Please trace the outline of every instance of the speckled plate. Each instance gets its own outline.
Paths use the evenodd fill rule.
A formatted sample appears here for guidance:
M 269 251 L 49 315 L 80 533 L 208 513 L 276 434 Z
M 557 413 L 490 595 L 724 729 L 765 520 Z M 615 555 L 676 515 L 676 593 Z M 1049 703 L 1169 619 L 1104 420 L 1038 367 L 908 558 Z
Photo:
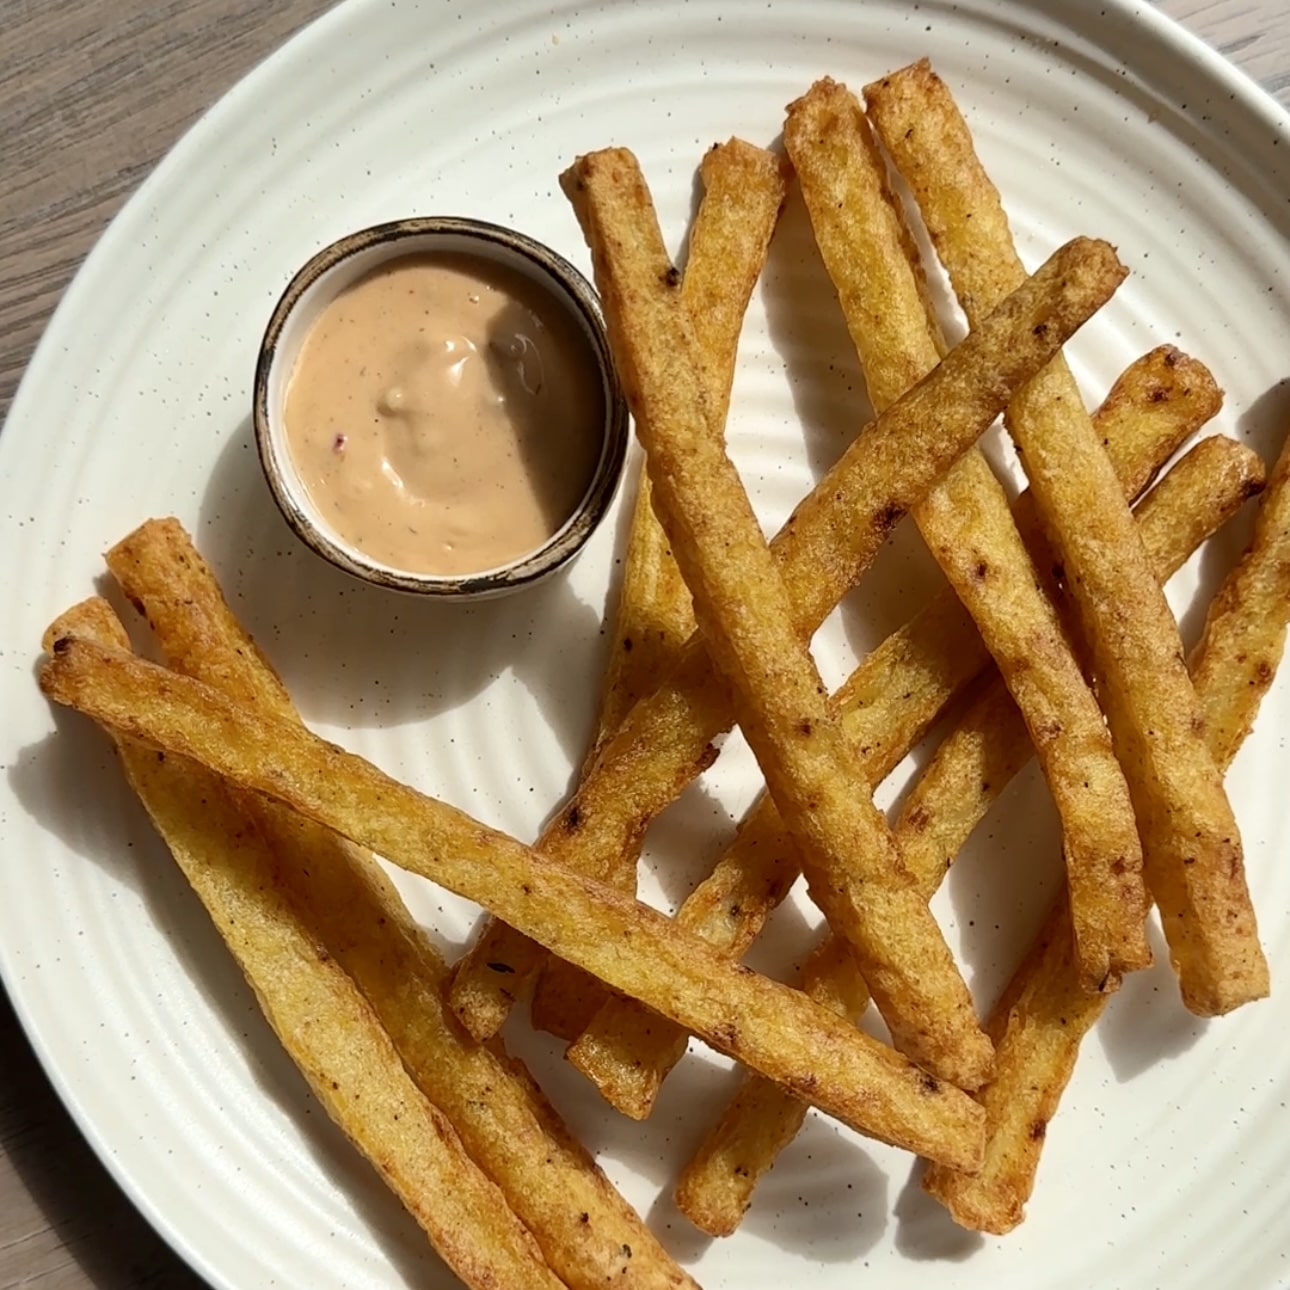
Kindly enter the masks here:
M 358 586 L 302 548 L 284 527 L 259 475 L 249 424 L 255 344 L 278 292 L 310 253 L 350 229 L 409 214 L 460 213 L 515 224 L 585 265 L 585 249 L 554 178 L 575 153 L 614 141 L 640 154 L 673 246 L 682 245 L 701 150 L 732 133 L 773 141 L 785 103 L 824 72 L 855 84 L 928 53 L 961 97 L 1032 263 L 1075 232 L 1112 238 L 1135 274 L 1072 349 L 1090 399 L 1146 347 L 1172 340 L 1208 361 L 1229 393 L 1219 427 L 1272 453 L 1289 418 L 1290 129 L 1276 106 L 1145 4 L 925 0 L 591 3 L 349 0 L 249 76 L 194 129 L 128 205 L 79 274 L 32 363 L 0 442 L 0 602 L 7 606 L 0 662 L 0 970 L 50 1076 L 102 1158 L 166 1237 L 215 1287 L 448 1285 L 451 1280 L 410 1221 L 312 1104 L 207 922 L 125 791 L 104 741 L 78 718 L 49 711 L 32 679 L 41 628 L 102 575 L 100 552 L 148 514 L 176 513 L 190 526 L 314 725 L 403 777 L 527 839 L 563 795 L 589 731 L 603 612 L 623 525 L 613 517 L 570 573 L 519 598 L 471 608 L 422 604 Z M 1165 969 L 1130 981 L 1091 1040 L 1050 1137 L 1028 1223 L 1001 1242 L 959 1234 L 911 1182 L 911 1161 L 813 1119 L 764 1184 L 740 1234 L 720 1244 L 701 1241 L 670 1205 L 669 1181 L 733 1083 L 726 1064 L 698 1051 L 675 1073 L 653 1119 L 642 1127 L 611 1117 L 544 1040 L 511 1030 L 556 1100 L 672 1250 L 711 1289 L 876 1283 L 887 1289 L 1284 1286 L 1290 1249 L 1290 1066 L 1280 1005 L 1264 1003 L 1208 1025 L 1185 1014 Z M 860 381 L 798 207 L 790 207 L 747 322 L 729 438 L 767 528 L 775 528 L 861 421 Z M 937 903 L 983 999 L 996 989 L 1053 881 L 1056 834 L 1041 784 L 1024 776 L 992 817 Z M 1290 973 L 1290 885 L 1284 803 L 1290 682 L 1280 681 L 1230 777 L 1266 942 L 1281 989 Z M 713 772 L 651 834 L 645 895 L 668 908 L 681 897 L 757 787 L 753 763 L 735 738 Z M 816 644 L 829 678 L 921 604 L 936 578 L 912 535 L 902 534 Z M 1170 589 L 1187 631 L 1248 530 L 1237 522 Z M 420 882 L 401 880 L 411 907 L 453 951 L 468 938 L 477 913 Z M 777 920 L 757 965 L 777 969 L 790 957 L 810 913 L 797 904 Z

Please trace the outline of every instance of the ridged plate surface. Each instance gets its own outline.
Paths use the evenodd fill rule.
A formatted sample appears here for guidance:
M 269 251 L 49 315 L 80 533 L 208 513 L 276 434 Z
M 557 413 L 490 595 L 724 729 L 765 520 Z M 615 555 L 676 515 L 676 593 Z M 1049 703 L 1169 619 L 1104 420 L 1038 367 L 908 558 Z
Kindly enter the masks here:
M 555 176 L 578 152 L 615 142 L 635 149 L 652 183 L 670 245 L 681 249 L 702 150 L 733 133 L 767 144 L 780 132 L 783 105 L 825 72 L 855 86 L 926 53 L 959 94 L 1032 264 L 1076 232 L 1113 239 L 1134 276 L 1071 351 L 1091 400 L 1143 349 L 1171 340 L 1210 363 L 1229 396 L 1218 426 L 1273 454 L 1290 419 L 1290 129 L 1271 102 L 1146 6 L 813 0 L 575 3 L 349 0 L 250 75 L 188 135 L 117 219 L 72 286 L 33 361 L 0 442 L 0 763 L 0 970 L 50 1076 L 97 1150 L 159 1228 L 215 1287 L 448 1285 L 450 1279 L 416 1229 L 311 1102 L 204 917 L 123 787 L 105 742 L 77 717 L 51 712 L 33 683 L 41 628 L 102 576 L 101 551 L 148 515 L 176 513 L 188 524 L 317 729 L 488 821 L 529 839 L 565 793 L 589 732 L 605 607 L 626 522 L 620 509 L 569 575 L 516 599 L 465 610 L 394 598 L 348 582 L 295 543 L 272 507 L 251 446 L 249 391 L 258 336 L 286 280 L 317 247 L 358 226 L 410 214 L 468 214 L 517 225 L 586 266 L 587 257 Z M 699 1051 L 681 1067 L 647 1126 L 614 1119 L 544 1041 L 511 1031 L 557 1101 L 673 1250 L 709 1288 L 881 1285 L 887 1290 L 1276 1287 L 1290 1281 L 1290 1065 L 1281 1003 L 1269 1002 L 1208 1025 L 1187 1015 L 1163 967 L 1128 983 L 1090 1042 L 1050 1138 L 1027 1224 L 1002 1242 L 959 1234 L 911 1182 L 911 1162 L 814 1119 L 765 1183 L 740 1234 L 720 1244 L 700 1240 L 670 1204 L 669 1182 L 733 1083 L 727 1065 Z M 798 205 L 790 206 L 747 323 L 729 439 L 768 531 L 778 525 L 864 419 L 863 388 Z M 1055 830 L 1040 781 L 1027 775 L 991 818 L 937 903 L 983 999 L 994 992 L 1041 908 L 1055 870 Z M 1279 681 L 1230 779 L 1277 988 L 1290 981 L 1290 891 L 1285 804 L 1290 682 Z M 736 738 L 712 774 L 652 834 L 644 892 L 669 908 L 681 898 L 756 789 L 755 766 Z M 829 679 L 921 604 L 937 579 L 913 534 L 901 532 L 864 587 L 818 636 L 818 656 Z M 1248 532 L 1248 516 L 1181 573 L 1170 592 L 1187 628 Z M 477 912 L 417 881 L 403 882 L 414 909 L 454 951 L 467 940 Z M 783 969 L 809 916 L 801 905 L 779 919 L 757 965 Z M 908 768 L 882 791 L 892 801 Z

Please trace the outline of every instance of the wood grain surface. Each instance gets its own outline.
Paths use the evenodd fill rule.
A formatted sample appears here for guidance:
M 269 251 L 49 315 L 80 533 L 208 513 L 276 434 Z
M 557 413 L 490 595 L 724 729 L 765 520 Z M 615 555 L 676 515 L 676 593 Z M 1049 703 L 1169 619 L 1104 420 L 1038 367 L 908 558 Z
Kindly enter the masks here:
M 322 0 L 42 0 L 0 0 L 0 421 L 6 414 L 21 374 L 58 299 L 77 267 L 119 206 L 194 119 L 288 35 L 330 6 Z M 0 991 L 0 1290 L 126 1290 L 191 1288 L 202 1284 L 149 1228 L 86 1146 L 31 1053 L 6 997 Z M 1162 0 L 1160 7 L 1221 50 L 1290 108 L 1290 8 L 1281 0 Z

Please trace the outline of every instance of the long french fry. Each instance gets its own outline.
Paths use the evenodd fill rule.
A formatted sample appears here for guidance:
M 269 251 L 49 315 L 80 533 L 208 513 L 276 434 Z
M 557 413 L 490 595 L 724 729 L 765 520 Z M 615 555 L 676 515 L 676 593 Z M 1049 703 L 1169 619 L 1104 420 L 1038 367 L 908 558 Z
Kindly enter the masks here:
M 1023 1220 L 1049 1125 L 1074 1068 L 1082 1038 L 1101 1014 L 1105 1003 L 1076 992 L 1067 966 L 1068 938 L 1060 902 L 991 1014 L 990 1027 L 1001 1048 L 995 1080 L 979 1094 L 990 1124 L 986 1163 L 973 1175 L 931 1167 L 924 1177 L 924 1187 L 945 1204 L 959 1224 L 1001 1235 Z M 1282 656 L 1290 610 L 1290 444 L 1281 453 L 1260 506 L 1250 549 L 1222 584 L 1209 609 L 1202 641 L 1190 662 L 1214 760 L 1225 772 L 1250 729 Z
M 911 881 L 806 645 L 797 632 L 786 588 L 734 465 L 712 433 L 694 335 L 669 275 L 670 263 L 647 186 L 632 153 L 616 149 L 582 156 L 560 180 L 588 239 L 611 345 L 646 456 L 659 516 L 691 593 L 695 612 L 714 662 L 733 688 L 740 725 L 765 775 L 768 790 L 796 841 L 812 897 L 857 957 L 897 1047 L 935 1075 L 971 1090 L 987 1078 L 993 1054 L 976 1019 L 971 996 L 936 921 Z
M 1227 770 L 1248 733 L 1284 653 L 1290 597 L 1290 448 L 1284 448 L 1275 466 L 1257 516 L 1251 547 L 1221 586 L 1209 608 L 1204 630 L 1192 662 L 1192 672 L 1205 721 L 1206 737 L 1220 768 Z
M 956 730 L 949 734 L 915 785 L 896 828 L 907 864 L 930 898 L 987 807 L 1033 754 L 1024 725 L 999 677 L 986 681 L 985 694 L 968 708 Z M 732 1234 L 750 1203 L 756 1184 L 800 1128 L 807 1106 L 766 1081 L 750 1075 L 680 1175 L 676 1188 L 677 1204 L 696 1225 L 715 1237 Z M 1264 468 L 1256 453 L 1219 435 L 1201 442 L 1179 461 L 1137 509 L 1136 519 L 1157 573 L 1163 582 L 1261 486 Z M 803 965 L 801 986 L 815 1001 L 857 1021 L 869 999 L 852 963 L 839 956 L 832 938 L 826 938 Z M 1073 974 L 1068 990 L 1085 994 Z M 1065 904 L 1057 918 L 1070 916 Z M 1082 1003 L 1072 1015 L 1084 1016 Z
M 676 928 L 661 914 L 600 883 L 556 865 L 520 843 L 382 773 L 368 762 L 281 718 L 251 714 L 216 690 L 136 658 L 74 637 L 56 640 L 39 676 L 44 693 L 117 731 L 169 754 L 187 757 L 244 789 L 265 794 L 384 857 L 479 904 L 558 954 L 691 1029 L 721 1051 L 788 1085 L 858 1131 L 970 1170 L 980 1157 L 982 1116 L 971 1098 L 819 1008 L 797 992 L 733 964 L 700 939 Z
M 1114 292 L 1123 271 L 1106 244 L 1079 239 L 1053 256 L 1011 300 L 965 338 L 923 382 L 869 426 L 797 508 L 771 545 L 792 596 L 798 630 L 806 640 L 867 567 L 898 520 L 992 421 L 999 406 Z M 710 742 L 732 723 L 729 697 L 714 673 L 701 638 L 695 636 L 684 647 L 669 681 L 633 709 L 573 798 L 543 835 L 544 854 L 593 877 L 611 871 L 617 855 L 636 846 L 646 826 L 717 755 Z M 494 1034 L 540 957 L 537 947 L 515 931 L 494 927 L 477 943 L 454 978 L 450 1002 L 476 1036 Z
M 787 169 L 778 155 L 736 138 L 710 148 L 699 165 L 704 192 L 690 236 L 681 292 L 702 351 L 705 387 L 713 404 L 714 422 L 724 426 L 734 375 L 738 340 L 749 299 L 762 269 L 773 230 L 787 191 Z M 625 556 L 614 632 L 606 667 L 596 736 L 588 757 L 588 767 L 637 701 L 656 688 L 695 626 L 688 592 L 652 510 L 648 478 L 642 474 Z M 634 861 L 629 867 L 631 883 L 635 881 Z
M 443 996 L 449 971 L 371 855 L 326 829 L 249 793 L 240 804 L 277 855 L 279 880 L 294 901 L 303 923 L 363 992 L 419 1089 L 452 1123 L 470 1156 L 501 1189 L 507 1202 L 534 1235 L 550 1268 L 573 1290 L 598 1290 L 607 1283 L 660 1290 L 695 1290 L 695 1283 L 679 1268 L 570 1133 L 530 1079 L 514 1072 L 511 1059 L 471 1040 L 452 1019 Z M 188 675 L 209 683 L 246 708 L 300 721 L 288 694 L 231 611 L 209 567 L 176 520 L 147 521 L 108 553 L 107 564 L 128 598 L 143 609 L 164 656 Z
M 1147 899 L 1140 846 L 1128 790 L 1101 713 L 1013 521 L 1004 491 L 980 451 L 972 450 L 912 512 L 931 553 L 972 616 L 1025 721 L 1062 822 L 1078 956 L 1089 989 L 1114 988 L 1121 973 L 1147 966 L 1151 957 L 1145 934 Z M 928 315 L 919 259 L 887 183 L 887 172 L 859 102 L 847 88 L 825 78 L 789 107 L 784 134 L 824 262 L 837 290 L 877 410 L 883 410 L 937 362 L 944 346 L 939 327 Z
M 1058 359 L 1012 400 L 1007 418 L 1050 536 L 1059 553 L 1089 643 L 1108 720 L 1136 808 L 1149 881 L 1187 1008 L 1202 1015 L 1220 1014 L 1267 994 L 1270 981 L 1245 878 L 1239 830 L 1205 739 L 1201 714 L 1178 640 L 1177 629 L 1064 360 Z M 872 117 L 889 152 L 914 193 L 936 248 L 972 325 L 1024 274 L 998 194 L 975 153 L 968 127 L 943 82 L 923 61 L 866 89 Z
M 787 189 L 786 167 L 778 155 L 736 139 L 709 149 L 700 166 L 705 192 L 691 232 L 681 294 L 700 348 L 705 389 L 713 410 L 713 433 L 723 432 L 735 368 L 738 341 L 749 299 L 764 264 L 769 244 Z M 603 745 L 611 737 L 635 702 L 659 686 L 678 650 L 695 628 L 690 598 L 653 511 L 649 479 L 643 470 L 626 553 L 616 627 L 608 664 L 596 743 L 583 770 L 589 770 Z M 559 960 L 551 960 L 538 980 L 530 1007 L 533 1026 L 572 1038 L 582 1031 L 593 1013 L 600 993 L 594 980 Z M 635 892 L 637 855 L 626 851 L 606 878 L 627 891 Z
M 465 1284 L 491 1290 L 504 1286 L 556 1288 L 563 1284 L 546 1265 L 537 1246 L 497 1188 L 472 1161 L 447 1118 L 419 1091 L 365 998 L 304 921 L 278 874 L 277 855 L 216 776 L 119 737 L 116 744 L 127 778 L 252 986 L 268 1022 L 330 1116 L 369 1160 L 425 1231 L 442 1257 Z M 106 601 L 95 599 L 74 607 L 51 627 L 47 643 L 70 635 L 111 646 L 128 658 L 128 638 Z
M 1026 729 L 1002 684 L 990 682 L 938 749 L 902 805 L 899 828 L 911 851 L 927 852 L 927 859 L 907 857 L 916 872 L 930 872 L 949 863 L 1014 775 L 1034 755 Z M 1248 498 L 1259 492 L 1264 484 L 1264 467 L 1257 454 L 1224 436 L 1212 436 L 1197 443 L 1141 503 L 1135 518 L 1156 579 L 1164 584 L 1190 554 Z
M 883 779 L 925 730 L 941 707 L 988 661 L 984 646 L 952 589 L 946 588 L 911 622 L 869 655 L 838 693 L 839 708 L 873 782 Z M 1222 397 L 1205 367 L 1171 350 L 1156 350 L 1131 366 L 1112 390 L 1096 418 L 1128 497 L 1133 497 L 1151 475 L 1150 459 L 1160 462 L 1217 411 Z M 733 843 L 678 911 L 678 920 L 736 958 L 741 957 L 799 874 L 797 854 L 770 799 L 763 796 L 742 824 Z M 684 1053 L 688 1036 L 631 999 L 608 1000 L 590 1027 L 568 1050 L 567 1056 L 621 1112 L 642 1120 L 649 1114 L 665 1077 Z M 926 845 L 926 831 L 910 836 L 910 845 Z M 1023 756 L 1032 755 L 1027 738 Z M 1152 453 L 1135 450 L 1149 444 Z

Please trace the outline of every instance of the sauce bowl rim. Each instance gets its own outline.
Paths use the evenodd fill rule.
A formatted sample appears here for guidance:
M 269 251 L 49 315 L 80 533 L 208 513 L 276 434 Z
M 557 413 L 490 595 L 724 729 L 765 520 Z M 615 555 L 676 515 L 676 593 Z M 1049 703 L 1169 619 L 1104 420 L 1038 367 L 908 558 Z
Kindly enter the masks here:
M 574 559 L 606 516 L 623 476 L 630 431 L 628 408 L 612 359 L 600 300 L 590 281 L 560 253 L 523 232 L 485 220 L 459 216 L 417 216 L 388 221 L 349 232 L 318 250 L 296 271 L 273 307 L 259 346 L 253 384 L 252 419 L 258 456 L 273 499 L 295 536 L 332 565 L 365 582 L 397 591 L 453 599 L 480 599 L 508 594 L 540 582 Z M 274 433 L 270 405 L 271 380 L 281 356 L 281 337 L 306 292 L 318 281 L 354 257 L 407 242 L 438 237 L 461 239 L 491 249 L 526 261 L 538 286 L 580 321 L 598 370 L 605 413 L 601 452 L 588 487 L 574 512 L 545 543 L 507 564 L 477 573 L 446 575 L 392 569 L 334 541 L 302 489 L 289 487 L 284 473 L 293 468 L 281 460 L 285 447 Z M 408 247 L 406 254 L 434 254 L 433 247 Z M 452 253 L 471 254 L 459 246 Z

